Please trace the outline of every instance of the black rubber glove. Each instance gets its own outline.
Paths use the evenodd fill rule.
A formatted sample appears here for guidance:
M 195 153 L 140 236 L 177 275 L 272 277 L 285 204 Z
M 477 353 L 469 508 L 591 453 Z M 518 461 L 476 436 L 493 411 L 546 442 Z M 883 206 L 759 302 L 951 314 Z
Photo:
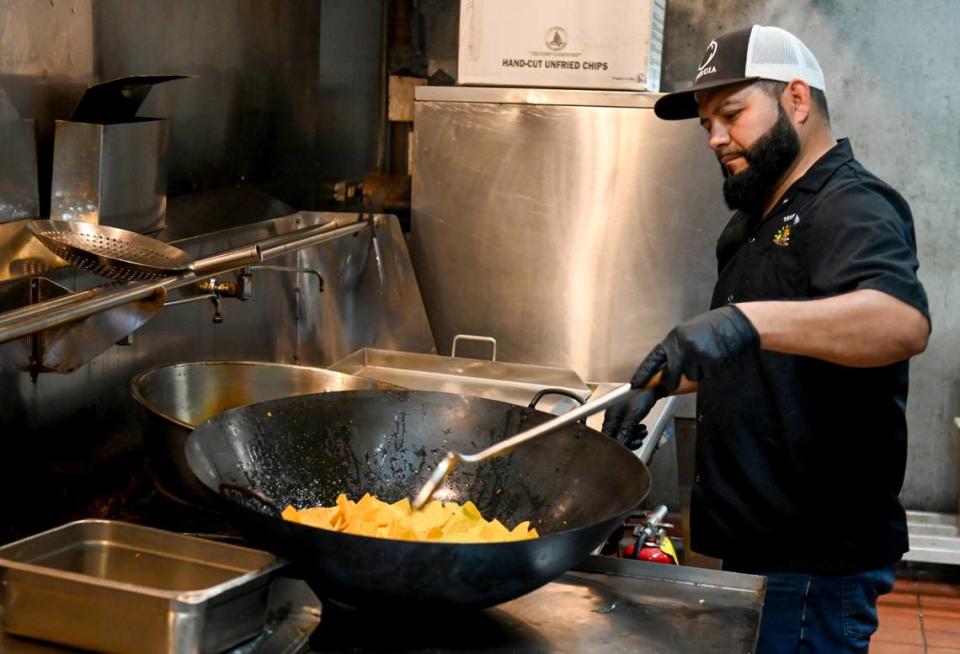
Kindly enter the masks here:
M 738 356 L 750 350 L 759 348 L 760 338 L 754 326 L 740 309 L 732 304 L 699 315 L 676 326 L 661 343 L 654 347 L 637 369 L 631 380 L 631 385 L 636 388 L 645 388 L 658 371 L 663 370 L 663 375 L 653 391 L 658 398 L 675 392 L 683 376 L 692 381 L 700 381 L 731 365 Z
M 640 447 L 647 435 L 647 429 L 640 421 L 644 419 L 658 399 L 652 391 L 646 390 L 637 393 L 628 399 L 610 407 L 605 411 L 602 433 L 615 439 L 629 449 L 634 450 Z

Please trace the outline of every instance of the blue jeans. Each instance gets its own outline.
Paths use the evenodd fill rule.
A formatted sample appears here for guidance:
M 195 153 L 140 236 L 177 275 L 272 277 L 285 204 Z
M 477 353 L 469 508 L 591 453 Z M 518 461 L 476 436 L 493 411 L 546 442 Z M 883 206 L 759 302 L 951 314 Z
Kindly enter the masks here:
M 867 652 L 871 635 L 876 631 L 878 624 L 876 605 L 878 596 L 892 591 L 896 567 L 891 567 L 845 576 L 824 576 L 790 573 L 757 573 L 767 577 L 767 585 L 756 652 L 760 654 L 822 654 Z

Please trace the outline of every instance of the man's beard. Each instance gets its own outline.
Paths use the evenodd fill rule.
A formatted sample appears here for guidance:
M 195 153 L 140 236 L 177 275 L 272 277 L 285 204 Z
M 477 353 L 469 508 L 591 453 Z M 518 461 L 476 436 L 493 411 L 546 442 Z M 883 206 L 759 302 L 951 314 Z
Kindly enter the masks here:
M 731 210 L 740 210 L 749 215 L 761 215 L 768 197 L 778 182 L 794 162 L 800 150 L 799 136 L 778 101 L 778 121 L 748 149 L 740 152 L 749 165 L 746 169 L 735 175 L 728 172 L 726 166 L 721 163 L 721 167 L 724 178 L 723 191 L 725 202 Z

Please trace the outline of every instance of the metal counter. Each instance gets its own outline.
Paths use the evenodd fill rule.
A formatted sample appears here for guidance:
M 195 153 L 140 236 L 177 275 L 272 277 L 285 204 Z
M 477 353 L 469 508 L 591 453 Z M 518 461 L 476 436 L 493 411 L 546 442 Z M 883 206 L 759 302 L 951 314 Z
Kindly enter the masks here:
M 629 652 L 633 654 L 748 654 L 754 650 L 765 586 L 763 577 L 590 556 L 578 569 L 525 596 L 486 611 L 469 615 L 418 616 L 415 625 L 408 616 L 377 616 L 376 621 L 360 614 L 331 616 L 328 610 L 311 639 L 310 652 L 427 652 L 437 654 L 470 651 L 521 654 L 550 652 L 603 654 L 609 652 Z
M 373 616 L 322 608 L 304 584 L 284 579 L 276 581 L 271 593 L 271 617 L 263 635 L 231 652 L 235 654 L 317 652 L 426 652 L 433 654 L 460 652 L 508 652 L 515 654 L 566 652 L 653 654 L 748 654 L 754 650 L 765 588 L 764 577 L 590 556 L 578 569 L 528 595 L 486 611 L 460 615 L 425 615 L 412 621 L 410 616 L 380 614 Z M 13 654 L 59 654 L 68 650 L 0 634 L 0 650 Z

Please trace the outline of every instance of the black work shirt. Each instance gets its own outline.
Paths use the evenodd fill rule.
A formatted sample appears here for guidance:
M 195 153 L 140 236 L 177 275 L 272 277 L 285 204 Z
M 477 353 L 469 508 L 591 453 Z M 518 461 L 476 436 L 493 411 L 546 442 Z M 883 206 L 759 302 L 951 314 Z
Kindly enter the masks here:
M 906 464 L 907 432 L 905 414 L 908 384 L 908 361 L 876 368 L 850 368 L 802 356 L 760 350 L 739 360 L 732 368 L 699 384 L 696 468 L 691 508 L 692 548 L 701 553 L 727 559 L 734 569 L 842 575 L 894 564 L 908 547 L 905 513 L 898 500 Z M 914 306 L 929 318 L 925 293 L 916 276 L 918 266 L 912 217 L 907 202 L 893 189 L 863 168 L 854 158 L 849 141 L 841 140 L 783 195 L 777 206 L 763 220 L 736 212 L 718 239 L 719 277 L 710 308 L 734 302 L 817 299 L 868 288 L 881 291 Z

